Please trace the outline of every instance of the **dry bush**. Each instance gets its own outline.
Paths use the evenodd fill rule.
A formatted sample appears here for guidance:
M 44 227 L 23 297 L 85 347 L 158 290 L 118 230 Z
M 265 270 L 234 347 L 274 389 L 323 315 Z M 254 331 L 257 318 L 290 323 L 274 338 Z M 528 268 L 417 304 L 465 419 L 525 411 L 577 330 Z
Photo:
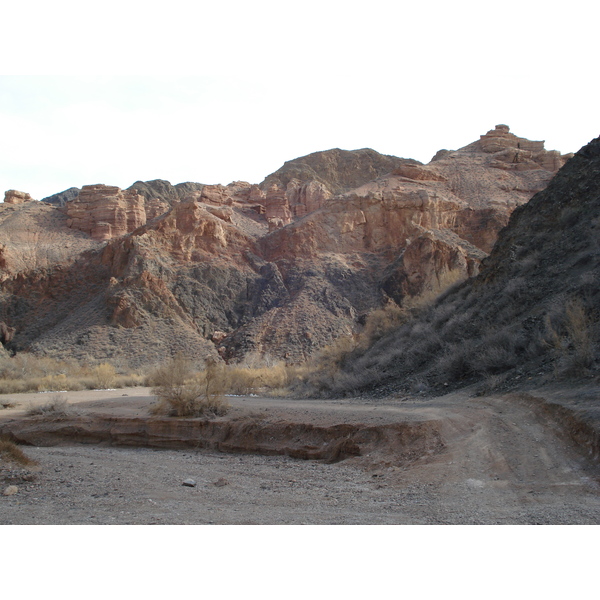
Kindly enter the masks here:
M 356 337 L 350 336 L 344 336 L 336 340 L 330 345 L 322 349 L 313 357 L 309 361 L 308 366 L 310 371 L 318 372 L 327 376 L 332 376 L 344 367 L 345 363 L 358 346 L 358 341 Z
M 261 353 L 258 351 L 253 351 L 244 356 L 243 360 L 236 366 L 251 369 L 255 369 L 270 368 L 279 365 L 280 361 L 267 353 Z
M 572 345 L 574 352 L 572 363 L 573 368 L 577 371 L 585 370 L 590 366 L 593 358 L 593 352 L 591 320 L 582 302 L 578 299 L 573 299 L 567 303 L 565 310 L 566 324 L 566 329 Z
M 400 307 L 393 302 L 383 308 L 372 311 L 367 317 L 363 328 L 358 336 L 357 342 L 357 346 L 361 348 L 366 348 L 370 346 L 389 332 L 397 328 L 409 320 L 410 314 L 406 309 Z
M 36 416 L 41 417 L 45 420 L 56 421 L 70 418 L 78 415 L 78 411 L 73 408 L 68 402 L 66 396 L 59 394 L 55 394 L 50 401 L 42 405 L 36 406 L 32 406 L 28 409 L 26 414 L 29 416 Z
M 289 392 L 298 397 L 327 396 L 341 392 L 349 395 L 362 382 L 369 379 L 371 375 L 371 366 L 361 366 L 348 369 L 349 365 L 355 365 L 357 358 L 365 351 L 357 347 L 357 338 L 348 336 L 338 339 L 331 345 L 321 350 L 296 372 L 296 375 L 289 385 Z
M 12 394 L 23 393 L 28 391 L 32 391 L 30 387 L 26 383 L 22 381 L 18 381 L 10 379 L 0 379 L 0 394 Z
M 339 338 L 330 345 L 322 349 L 288 379 L 288 386 L 292 387 L 295 394 L 308 395 L 312 392 L 324 394 L 335 393 L 340 390 L 350 393 L 364 381 L 379 378 L 384 369 L 384 365 L 390 356 L 378 356 L 376 350 L 378 342 L 387 336 L 392 335 L 411 319 L 411 311 L 391 303 L 383 308 L 372 311 L 366 318 L 364 326 L 358 334 Z M 372 351 L 370 363 L 355 369 L 348 369 L 368 351 Z
M 491 375 L 478 385 L 476 392 L 476 396 L 485 396 L 496 392 L 502 389 L 502 386 L 507 382 L 508 378 L 508 374 L 504 373 L 504 374 L 495 375 Z
M 301 368 L 282 363 L 278 363 L 270 367 L 260 367 L 252 368 L 235 365 L 226 367 L 227 375 L 227 392 L 233 394 L 241 395 L 255 393 L 276 393 L 279 395 L 285 394 L 288 387 L 299 375 Z
M 593 321 L 583 302 L 578 298 L 572 298 L 565 303 L 561 314 L 555 310 L 552 314 L 547 314 L 545 318 L 546 336 L 545 340 L 547 345 L 553 349 L 558 357 L 556 365 L 556 375 L 582 375 L 586 373 L 593 361 L 594 342 L 593 327 Z
M 22 466 L 32 466 L 37 464 L 37 462 L 27 456 L 15 443 L 4 437 L 0 437 L 0 457 L 3 461 L 15 463 Z
M 519 332 L 509 329 L 503 329 L 486 334 L 479 338 L 470 355 L 470 361 L 474 371 L 484 376 L 495 375 L 508 370 L 516 366 L 519 360 L 519 356 L 524 350 L 525 341 Z
M 117 388 L 131 387 L 135 387 L 144 385 L 145 379 L 141 374 L 133 373 L 128 374 L 117 374 L 113 382 L 112 387 Z
M 206 362 L 205 369 L 201 372 L 195 371 L 193 363 L 180 354 L 153 372 L 150 377 L 153 386 L 152 393 L 158 397 L 158 403 L 152 409 L 153 414 L 163 414 L 180 417 L 196 417 L 204 415 L 221 415 L 226 413 L 228 408 L 224 396 L 228 384 L 225 366 L 210 360 Z
M 70 378 L 64 373 L 49 375 L 40 379 L 32 378 L 29 383 L 33 388 L 34 384 L 37 391 L 78 391 L 86 389 L 79 378 Z
M 405 298 L 402 304 L 403 308 L 408 310 L 417 311 L 422 310 L 432 305 L 443 295 L 445 295 L 457 287 L 465 281 L 467 277 L 463 271 L 456 269 L 448 271 L 444 271 L 438 275 L 437 279 L 427 288 L 422 291 L 419 295 Z
M 291 385 L 302 377 L 307 367 L 303 365 L 290 365 L 267 354 L 262 354 L 258 352 L 251 352 L 239 364 L 227 366 L 227 392 L 235 395 L 254 394 L 259 393 L 263 395 L 278 396 L 284 396 L 289 395 Z
M 96 382 L 96 387 L 99 389 L 107 389 L 112 388 L 115 382 L 116 375 L 116 371 L 114 366 L 108 363 L 103 363 L 93 368 L 93 376 Z
M 0 394 L 15 393 L 21 393 L 31 391 L 77 391 L 85 389 L 105 389 L 115 387 L 134 386 L 142 384 L 142 377 L 134 374 L 117 374 L 114 366 L 108 363 L 103 363 L 94 367 L 71 360 L 58 360 L 48 357 L 41 357 L 27 353 L 19 353 L 13 357 L 0 353 Z
M 472 347 L 464 342 L 460 344 L 451 344 L 447 346 L 441 356 L 434 361 L 428 372 L 432 379 L 438 383 L 450 383 L 462 381 L 472 376 L 475 372 L 471 362 L 472 354 Z

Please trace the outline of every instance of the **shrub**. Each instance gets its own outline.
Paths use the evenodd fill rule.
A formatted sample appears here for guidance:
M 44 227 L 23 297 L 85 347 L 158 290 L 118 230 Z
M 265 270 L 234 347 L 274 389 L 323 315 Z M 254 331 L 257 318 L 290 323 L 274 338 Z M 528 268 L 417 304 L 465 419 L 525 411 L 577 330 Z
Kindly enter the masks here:
M 27 411 L 27 416 L 39 416 L 44 418 L 44 420 L 55 421 L 66 419 L 77 415 L 78 413 L 68 402 L 65 396 L 60 394 L 55 394 L 50 401 L 42 405 L 30 407 Z
M 357 339 L 357 346 L 361 348 L 366 348 L 372 345 L 376 341 L 391 331 L 408 321 L 410 314 L 407 310 L 392 303 L 383 308 L 372 311 L 367 317 L 364 326 Z
M 191 362 L 180 354 L 156 370 L 149 376 L 153 386 L 152 393 L 158 397 L 158 404 L 151 410 L 155 414 L 166 414 L 170 416 L 185 417 L 197 417 L 205 414 L 220 415 L 227 413 L 227 407 L 224 397 L 227 384 L 226 371 L 223 365 L 210 360 L 206 362 L 205 369 L 199 373 L 195 371 Z
M 96 382 L 96 387 L 99 389 L 107 389 L 113 387 L 115 382 L 116 372 L 114 366 L 108 363 L 103 363 L 93 368 L 93 376 Z
M 294 380 L 298 378 L 302 369 L 299 367 L 278 363 L 271 367 L 260 367 L 252 368 L 234 365 L 226 367 L 227 373 L 227 392 L 234 394 L 264 393 L 275 392 L 279 394 L 285 394 L 288 387 Z
M 592 348 L 591 321 L 582 302 L 578 299 L 573 299 L 567 303 L 565 310 L 566 324 L 566 329 L 572 345 L 574 352 L 572 360 L 572 368 L 577 372 L 583 371 L 590 366 L 593 357 Z
M 559 359 L 556 365 L 557 375 L 584 375 L 593 362 L 594 337 L 592 320 L 582 301 L 578 298 L 573 298 L 565 302 L 561 315 L 555 308 L 552 314 L 547 314 L 545 320 L 547 345 L 553 348 Z

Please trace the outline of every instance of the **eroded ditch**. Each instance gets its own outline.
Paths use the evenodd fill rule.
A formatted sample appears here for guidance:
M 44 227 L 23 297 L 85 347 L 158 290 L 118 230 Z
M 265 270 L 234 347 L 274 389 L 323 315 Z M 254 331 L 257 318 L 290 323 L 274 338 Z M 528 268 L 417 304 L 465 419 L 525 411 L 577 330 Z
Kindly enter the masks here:
M 5 422 L 0 427 L 0 434 L 20 444 L 46 446 L 84 444 L 171 449 L 205 449 L 228 453 L 246 453 L 268 455 L 284 455 L 298 459 L 337 462 L 350 457 L 392 458 L 396 464 L 408 464 L 424 456 L 438 454 L 444 447 L 439 421 L 433 420 L 390 423 L 379 425 L 370 425 L 357 423 L 326 426 L 280 420 L 273 422 L 251 417 L 226 420 L 171 418 L 128 418 L 93 415 L 76 417 L 53 421 L 32 417 Z

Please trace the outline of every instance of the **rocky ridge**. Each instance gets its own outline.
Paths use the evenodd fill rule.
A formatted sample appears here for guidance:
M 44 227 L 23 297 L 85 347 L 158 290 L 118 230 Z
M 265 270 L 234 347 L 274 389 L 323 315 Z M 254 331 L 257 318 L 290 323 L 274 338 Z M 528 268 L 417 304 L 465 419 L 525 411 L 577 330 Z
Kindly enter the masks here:
M 482 393 L 516 382 L 548 383 L 564 377 L 586 379 L 597 376 L 600 366 L 600 333 L 598 309 L 600 305 L 600 245 L 598 241 L 600 222 L 600 138 L 596 138 L 574 155 L 558 172 L 545 189 L 512 212 L 507 226 L 500 233 L 491 254 L 482 261 L 479 274 L 444 294 L 431 308 L 366 351 L 359 351 L 348 357 L 344 371 L 332 385 L 323 380 L 318 385 L 336 393 L 377 388 L 383 393 L 402 390 L 436 390 L 478 382 Z M 499 143 L 492 148 L 503 153 Z M 536 165 L 546 160 L 538 155 Z
M 13 347 L 41 353 L 130 360 L 133 365 L 157 362 L 180 349 L 199 358 L 209 355 L 235 361 L 254 353 L 299 362 L 338 337 L 356 332 L 367 313 L 390 303 L 401 305 L 409 298 L 435 293 L 452 282 L 474 275 L 513 210 L 546 186 L 566 157 L 543 149 L 543 142 L 531 142 L 511 134 L 506 126 L 498 127 L 459 151 L 440 151 L 428 166 L 409 159 L 385 156 L 370 150 L 320 152 L 289 162 L 259 185 L 236 181 L 226 186 L 189 183 L 173 185 L 165 181 L 137 182 L 126 190 L 104 185 L 84 186 L 72 200 L 23 204 L 22 223 L 35 223 L 40 238 L 53 236 L 63 256 L 19 263 L 9 251 L 16 237 L 8 225 L 18 207 L 0 206 L 0 226 L 8 242 L 0 250 L 3 285 L 0 294 L 0 319 L 17 329 Z M 22 243 L 33 257 L 41 253 L 32 239 Z

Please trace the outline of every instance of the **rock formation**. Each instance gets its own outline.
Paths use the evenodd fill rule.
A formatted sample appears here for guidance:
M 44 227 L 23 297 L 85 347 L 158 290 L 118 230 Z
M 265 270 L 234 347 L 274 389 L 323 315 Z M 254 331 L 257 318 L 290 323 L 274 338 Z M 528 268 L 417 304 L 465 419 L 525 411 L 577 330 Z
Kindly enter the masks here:
M 31 201 L 34 199 L 27 193 L 15 190 L 8 190 L 5 192 L 4 203 L 7 204 L 20 204 Z
M 50 204 L 61 207 L 65 206 L 67 202 L 71 201 L 76 199 L 79 194 L 81 190 L 76 187 L 71 187 L 66 190 L 42 199 L 41 201 Z
M 85 186 L 62 206 L 32 202 L 0 208 L 0 230 L 4 236 L 0 252 L 0 319 L 16 327 L 15 347 L 43 353 L 128 361 L 133 365 L 154 364 L 181 350 L 198 359 L 209 356 L 235 362 L 251 352 L 296 362 L 302 361 L 340 336 L 358 332 L 368 313 L 389 304 L 408 305 L 433 296 L 450 284 L 475 276 L 513 210 L 544 188 L 567 157 L 545 150 L 542 142 L 531 142 L 513 135 L 506 126 L 498 126 L 464 149 L 439 151 L 428 165 L 367 150 L 319 152 L 290 161 L 258 185 L 237 181 L 228 185 L 172 184 L 165 180 L 139 181 L 126 190 L 104 185 Z
M 144 198 L 133 190 L 127 190 L 123 191 L 117 187 L 102 185 L 85 185 L 76 198 L 66 204 L 66 213 L 69 218 L 67 225 L 72 228 L 89 234 L 91 238 L 97 241 L 102 241 L 125 235 L 133 231 L 146 223 L 146 215 Z
M 546 188 L 512 213 L 508 225 L 502 230 L 490 255 L 484 260 L 479 274 L 446 294 L 427 311 L 375 346 L 346 361 L 345 372 L 339 374 L 338 381 L 328 384 L 324 375 L 316 385 L 328 387 L 336 394 L 350 390 L 379 388 L 384 393 L 396 393 L 418 385 L 420 389 L 444 389 L 482 381 L 481 391 L 491 391 L 495 385 L 534 380 L 537 385 L 565 377 L 597 377 L 600 370 L 600 327 L 598 316 L 600 301 L 600 245 L 597 240 L 600 223 L 600 138 L 596 138 L 574 155 L 560 170 Z M 498 139 L 505 140 L 506 129 L 500 129 Z M 490 147 L 497 153 L 501 143 Z
M 325 205 L 327 201 L 337 193 L 346 192 L 388 173 L 402 164 L 421 164 L 416 161 L 382 155 L 370 149 L 350 151 L 334 149 L 315 153 L 285 163 L 283 167 L 269 176 L 259 185 L 266 197 L 266 213 L 270 232 L 288 224 L 295 218 L 304 216 Z
M 493 154 L 493 160 L 490 165 L 499 169 L 522 171 L 542 168 L 551 171 L 556 171 L 573 155 L 562 156 L 559 152 L 545 150 L 543 141 L 532 141 L 518 137 L 511 133 L 507 125 L 497 125 L 494 129 L 481 136 L 480 140 L 476 143 L 481 151 L 488 154 Z

